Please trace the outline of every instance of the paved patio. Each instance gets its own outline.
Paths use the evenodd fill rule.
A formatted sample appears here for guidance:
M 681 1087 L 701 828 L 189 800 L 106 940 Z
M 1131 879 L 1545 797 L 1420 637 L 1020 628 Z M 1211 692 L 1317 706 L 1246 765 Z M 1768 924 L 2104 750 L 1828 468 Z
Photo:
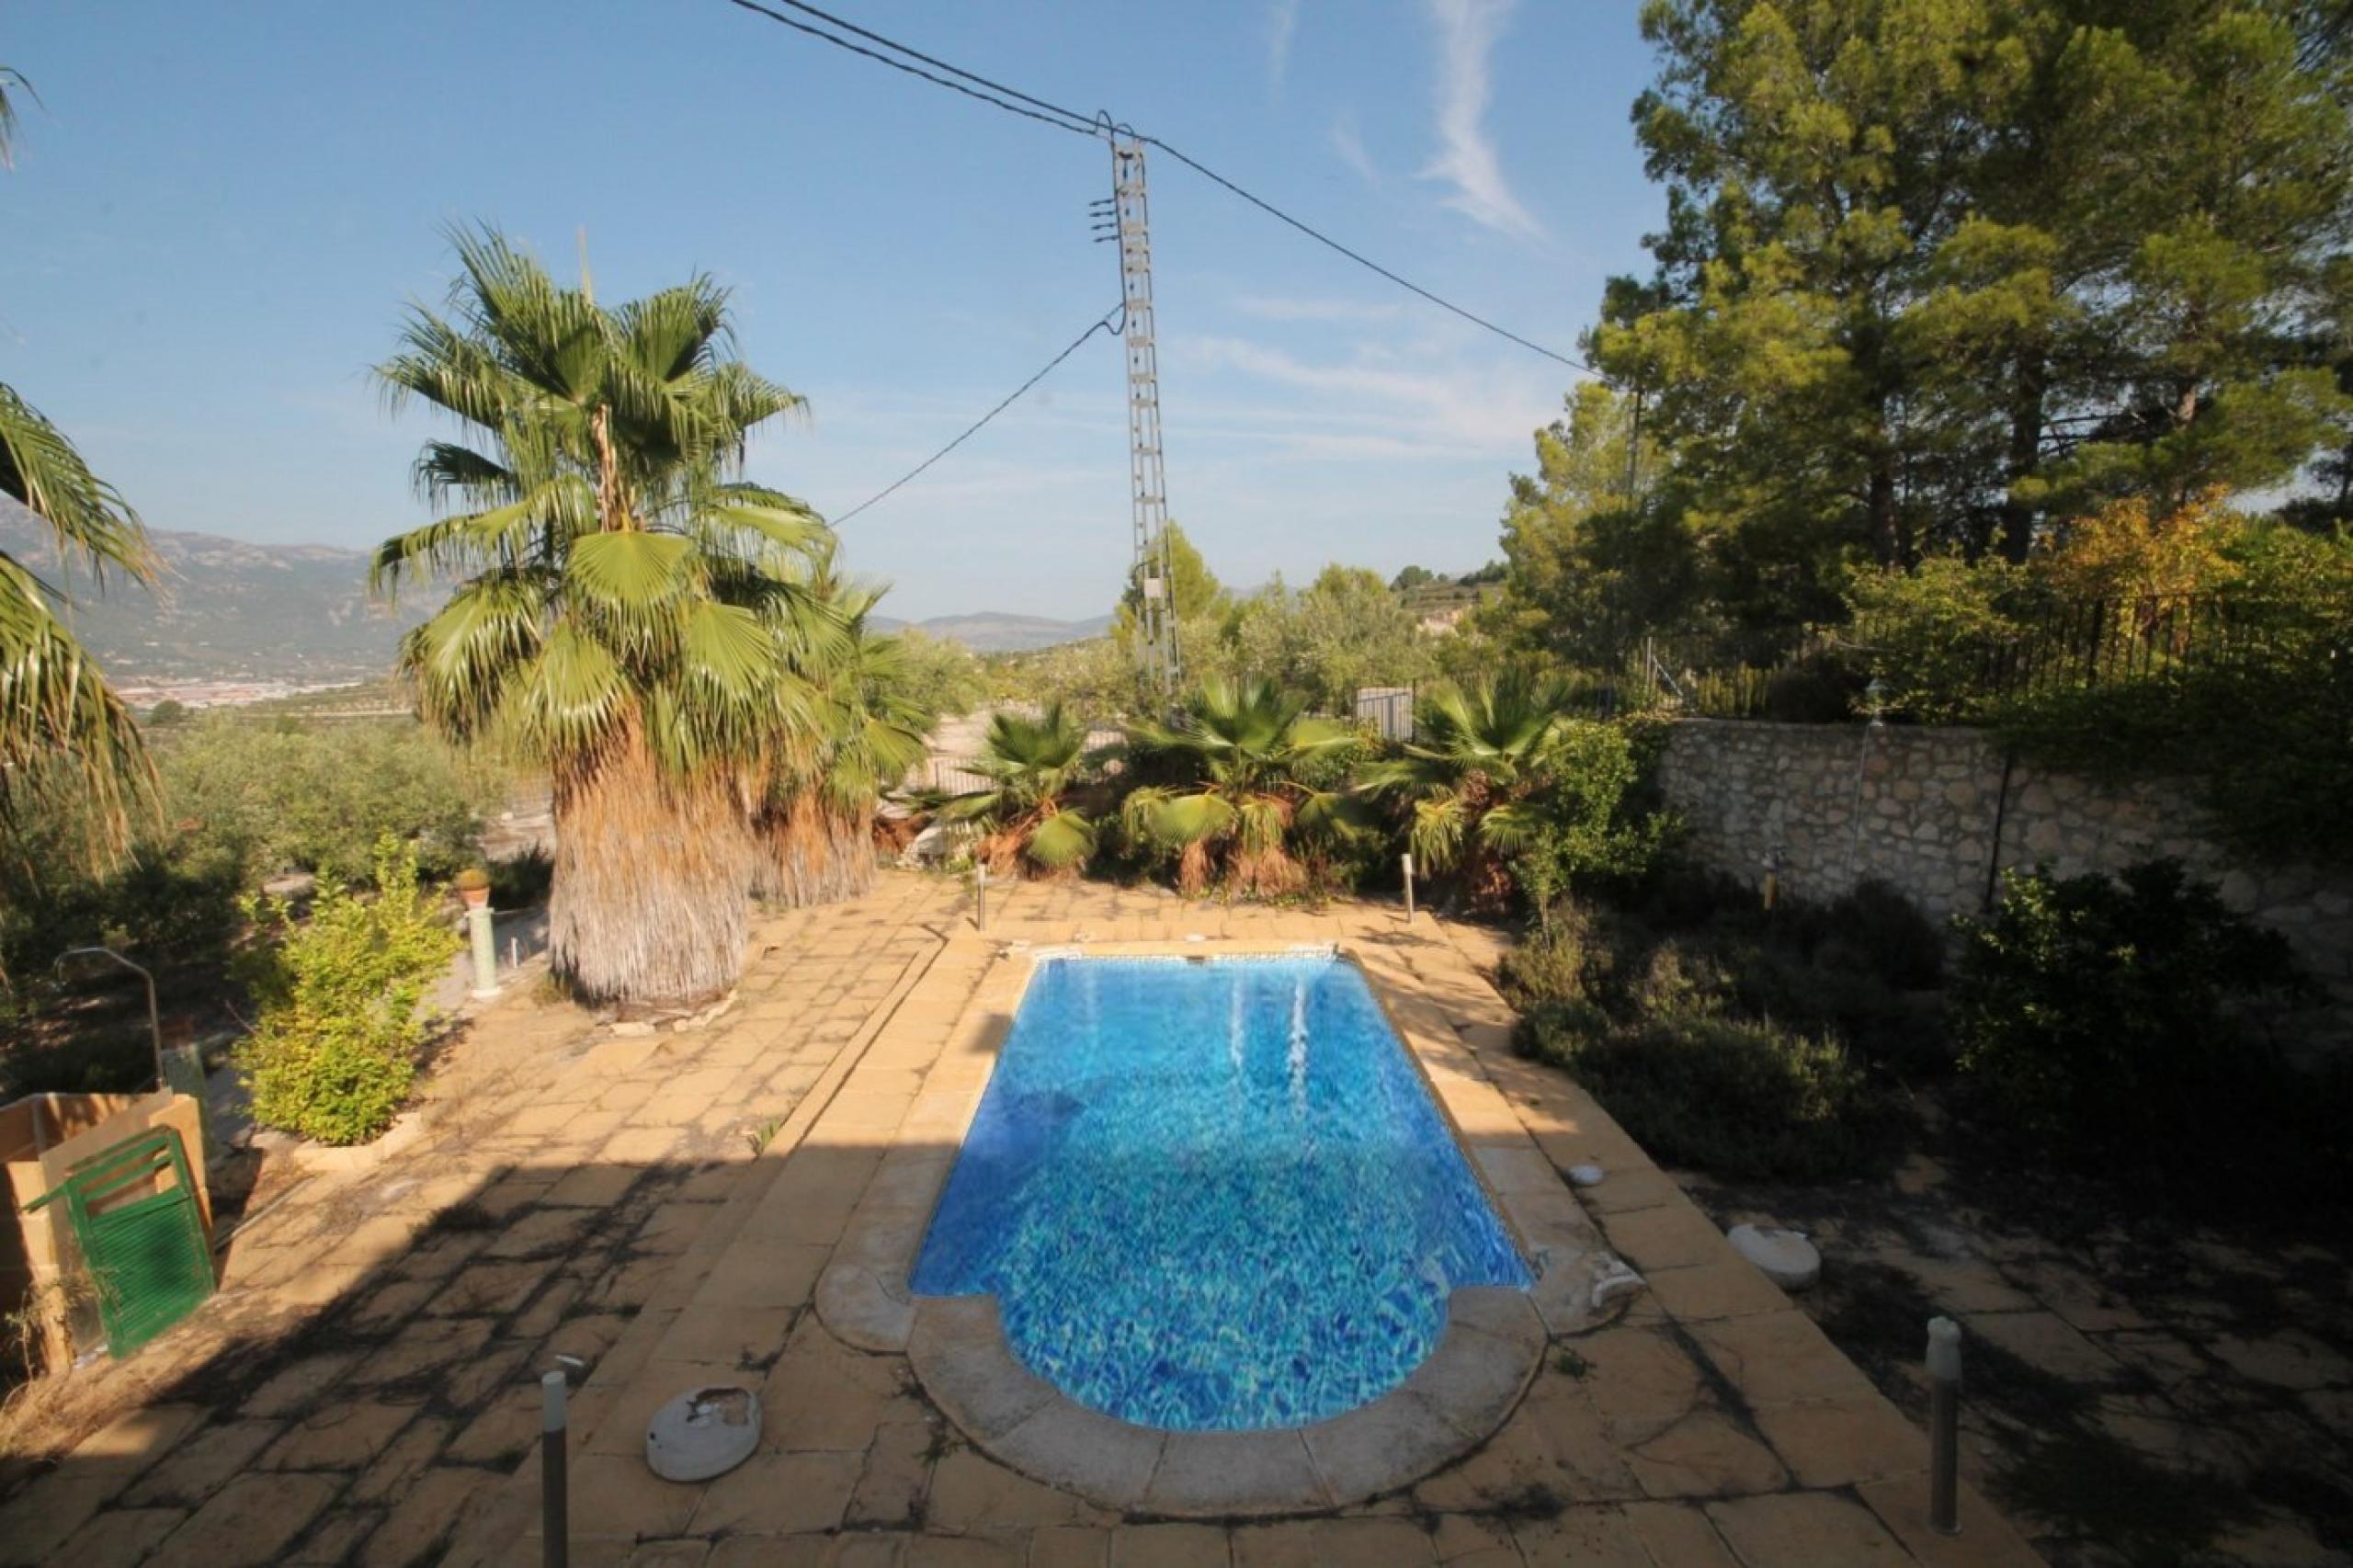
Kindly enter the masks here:
M 1927 1441 L 1573 1085 L 1507 1052 L 1509 1014 L 1481 977 L 1485 935 L 1354 903 L 1313 914 L 1189 903 L 1155 892 L 1070 882 L 995 890 L 985 935 L 953 883 L 895 873 L 864 901 L 765 925 L 735 1008 L 694 1032 L 615 1036 L 572 1009 L 509 998 L 476 1024 L 472 1081 L 438 1085 L 440 1116 L 380 1165 L 306 1183 L 234 1237 L 223 1297 L 136 1358 L 85 1375 L 82 1409 L 110 1419 L 0 1509 L 0 1563 L 515 1562 L 536 1559 L 536 1377 L 565 1356 L 574 1363 L 573 1560 L 577 1564 L 1321 1562 L 1998 1563 L 2037 1559 L 1972 1494 L 1957 1540 L 1925 1530 Z M 986 1459 L 922 1394 L 904 1355 L 861 1351 L 834 1337 L 811 1304 L 817 1287 L 984 977 L 1007 942 L 1180 941 L 1190 936 L 1246 942 L 1340 941 L 1379 957 L 1485 1076 L 1553 1167 L 1597 1162 L 1610 1178 L 1584 1196 L 1610 1248 L 1643 1270 L 1652 1288 L 1603 1324 L 1552 1339 L 1527 1394 L 1488 1443 L 1404 1491 L 1320 1517 L 1245 1523 L 1176 1522 L 1110 1513 Z M 672 1393 L 712 1378 L 758 1382 L 768 1415 L 760 1450 L 738 1471 L 701 1487 L 659 1482 L 640 1458 L 645 1417 Z

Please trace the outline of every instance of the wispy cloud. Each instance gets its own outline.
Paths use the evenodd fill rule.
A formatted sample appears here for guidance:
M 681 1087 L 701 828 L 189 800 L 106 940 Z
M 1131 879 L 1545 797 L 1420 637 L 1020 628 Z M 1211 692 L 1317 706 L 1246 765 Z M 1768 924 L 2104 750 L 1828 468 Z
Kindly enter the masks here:
M 1340 160 L 1369 184 L 1379 184 L 1380 175 L 1358 132 L 1352 111 L 1343 109 L 1335 119 L 1328 133 L 1329 143 Z
M 1391 302 L 1370 302 L 1333 297 L 1305 297 L 1245 294 L 1234 297 L 1232 303 L 1236 312 L 1256 319 L 1280 322 L 1359 322 L 1393 320 L 1399 313 L 1399 306 Z
M 1440 54 L 1437 90 L 1438 154 L 1423 172 L 1424 177 L 1449 181 L 1454 188 L 1444 203 L 1492 230 L 1524 236 L 1540 235 L 1541 228 L 1509 188 L 1483 122 L 1491 94 L 1490 56 L 1513 7 L 1513 0 L 1427 0 L 1439 34 Z
M 1191 367 L 1229 370 L 1281 388 L 1313 394 L 1299 424 L 1317 424 L 1338 434 L 1384 433 L 1429 449 L 1517 456 L 1559 396 L 1539 371 L 1499 371 L 1492 363 L 1416 353 L 1408 359 L 1392 352 L 1366 349 L 1349 363 L 1314 362 L 1245 338 L 1186 335 L 1170 342 L 1171 358 Z M 1275 410 L 1261 410 L 1251 420 L 1262 428 L 1281 421 Z
M 1302 0 L 1272 0 L 1267 11 L 1267 38 L 1268 67 L 1271 81 L 1279 87 L 1285 79 L 1290 51 L 1296 34 Z

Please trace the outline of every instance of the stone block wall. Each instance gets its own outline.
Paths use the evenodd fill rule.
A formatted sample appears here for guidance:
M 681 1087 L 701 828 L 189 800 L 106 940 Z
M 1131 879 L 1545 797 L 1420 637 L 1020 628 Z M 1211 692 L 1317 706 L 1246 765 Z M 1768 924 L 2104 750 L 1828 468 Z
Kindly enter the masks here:
M 1674 726 L 1662 761 L 1662 787 L 1688 826 L 1689 850 L 1703 862 L 1756 885 L 1778 850 L 1782 887 L 1806 899 L 1832 899 L 1867 878 L 1892 883 L 1934 918 L 1982 910 L 1998 869 L 2044 865 L 2059 875 L 2115 870 L 2136 861 L 2170 855 L 2218 884 L 2226 902 L 2284 934 L 2306 967 L 2336 995 L 2338 1017 L 2353 1021 L 2353 874 L 2302 865 L 2245 864 L 2204 835 L 2196 804 L 2178 784 L 2151 778 L 2116 787 L 2011 758 L 1995 736 L 1972 729 L 1811 725 L 1693 720 Z

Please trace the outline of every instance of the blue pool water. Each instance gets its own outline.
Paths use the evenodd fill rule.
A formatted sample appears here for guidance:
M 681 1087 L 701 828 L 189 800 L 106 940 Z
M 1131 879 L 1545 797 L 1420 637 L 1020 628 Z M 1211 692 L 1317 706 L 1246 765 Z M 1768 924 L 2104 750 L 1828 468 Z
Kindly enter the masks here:
M 994 1294 L 1010 1346 L 1026 1365 L 1082 1403 L 1139 1425 L 1183 1430 L 1279 1428 L 1323 1420 L 1367 1403 L 1400 1383 L 1438 1344 L 1449 1290 L 1463 1284 L 1528 1285 L 1527 1270 L 1358 971 L 1336 958 L 1207 960 L 1069 959 L 1039 965 L 924 1243 L 912 1282 L 920 1294 Z

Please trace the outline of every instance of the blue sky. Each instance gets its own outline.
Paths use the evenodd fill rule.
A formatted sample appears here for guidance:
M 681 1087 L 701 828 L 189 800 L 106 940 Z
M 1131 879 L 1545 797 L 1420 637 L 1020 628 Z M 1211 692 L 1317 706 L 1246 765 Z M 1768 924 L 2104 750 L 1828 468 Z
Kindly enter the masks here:
M 1119 298 L 1113 247 L 1089 244 L 1086 204 L 1108 191 L 1106 150 L 893 74 L 714 0 L 403 0 L 397 5 L 15 0 L 0 30 L 0 59 L 32 78 L 16 169 L 0 181 L 0 374 L 60 422 L 154 526 L 261 540 L 366 545 L 426 517 L 406 478 L 426 416 L 387 417 L 366 370 L 390 351 L 404 301 L 439 298 L 450 270 L 445 227 L 486 219 L 568 272 L 583 229 L 600 298 L 645 290 L 702 268 L 734 287 L 745 356 L 810 399 L 811 415 L 758 441 L 752 472 L 836 514 L 863 500 L 969 424 Z M 1661 220 L 1625 117 L 1652 68 L 1629 0 L 1188 0 L 1188 4 L 841 0 L 829 9 L 979 73 L 1088 111 L 1106 108 L 1441 294 L 1571 354 L 1609 273 L 1644 269 L 1639 237 Z M 1161 157 L 1149 171 L 1171 510 L 1229 582 L 1306 576 L 1326 561 L 1463 569 L 1491 558 L 1508 472 L 1529 465 L 1529 432 L 1554 414 L 1572 373 L 1419 302 Z M 1101 335 L 971 444 L 844 529 L 851 566 L 898 585 L 887 609 L 906 617 L 989 609 L 1080 617 L 1108 605 L 1130 549 L 1123 392 L 1117 347 Z

